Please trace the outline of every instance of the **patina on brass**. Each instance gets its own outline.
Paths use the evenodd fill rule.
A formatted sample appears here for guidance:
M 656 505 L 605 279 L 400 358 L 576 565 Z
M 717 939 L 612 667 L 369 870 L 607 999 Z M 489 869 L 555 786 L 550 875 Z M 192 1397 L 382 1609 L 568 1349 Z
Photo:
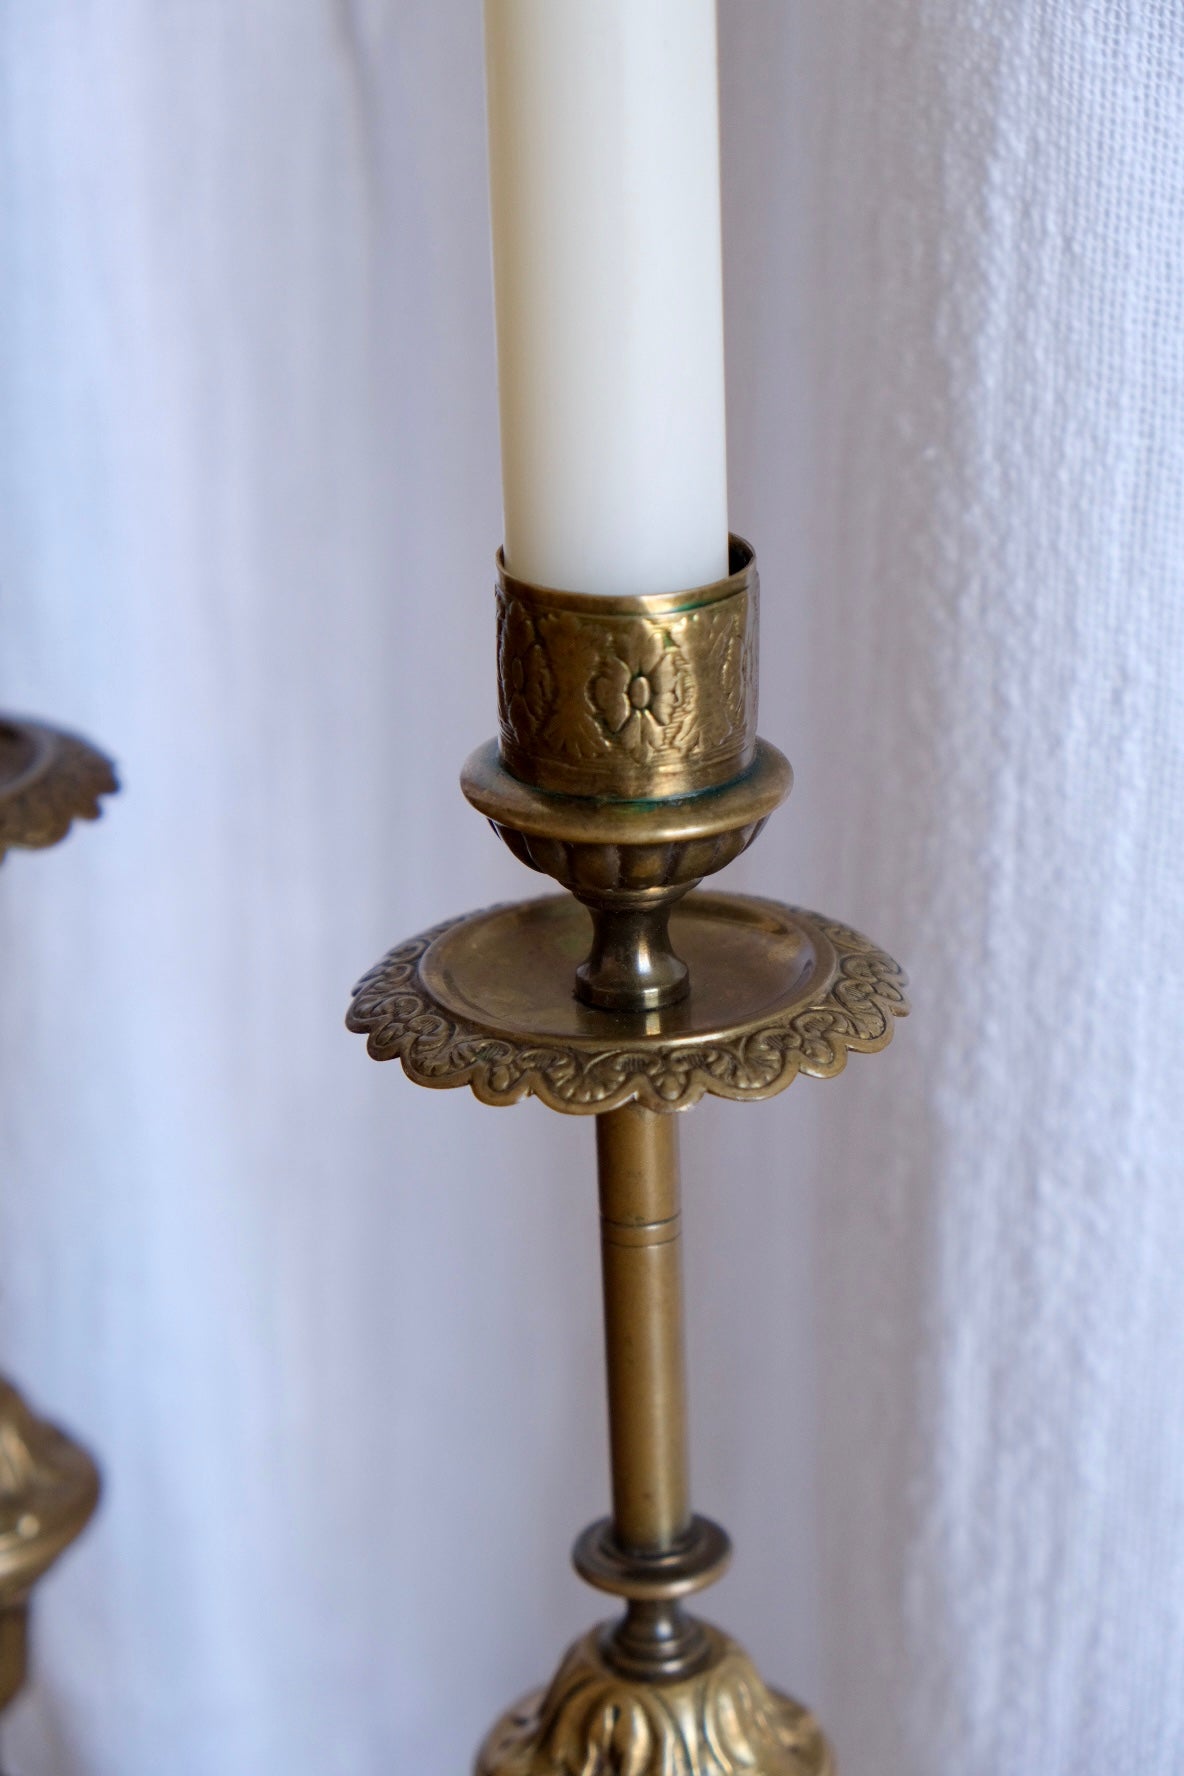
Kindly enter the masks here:
M 75 819 L 93 820 L 100 816 L 100 798 L 118 788 L 112 763 L 87 741 L 46 724 L 0 715 L 0 860 L 10 847 L 42 848 L 56 844 L 64 837 Z
M 592 1585 L 626 1601 L 625 1614 L 575 1643 L 548 1689 L 527 1698 L 494 1726 L 478 1757 L 477 1776 L 835 1776 L 832 1757 L 815 1719 L 796 1703 L 766 1687 L 741 1647 L 685 1611 L 682 1600 L 720 1577 L 731 1554 L 725 1531 L 691 1511 L 688 1477 L 676 1112 L 709 1093 L 740 1100 L 769 1097 L 801 1074 L 832 1077 L 851 1053 L 882 1049 L 906 1007 L 902 970 L 875 945 L 840 922 L 759 898 L 686 892 L 744 850 L 791 787 L 788 762 L 756 737 L 756 574 L 751 549 L 734 539 L 731 580 L 670 598 L 606 600 L 554 593 L 499 576 L 498 658 L 501 737 L 467 761 L 463 790 L 520 860 L 558 880 L 576 898 L 531 900 L 449 921 L 394 949 L 358 983 L 347 1020 L 377 1059 L 396 1059 L 419 1084 L 469 1087 L 488 1104 L 509 1104 L 531 1094 L 563 1113 L 596 1114 L 613 1514 L 584 1530 L 572 1553 L 577 1571 Z

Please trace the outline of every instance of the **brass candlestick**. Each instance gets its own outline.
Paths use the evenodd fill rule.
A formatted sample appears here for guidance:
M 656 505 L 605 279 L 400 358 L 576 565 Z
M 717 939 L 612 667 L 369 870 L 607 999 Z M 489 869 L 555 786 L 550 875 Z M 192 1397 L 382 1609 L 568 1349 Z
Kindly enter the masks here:
M 0 1711 L 6 1708 L 23 1685 L 27 1671 L 29 1602 L 35 1584 L 83 1529 L 97 1506 L 99 1474 L 90 1454 L 54 1426 L 36 1417 L 14 1386 L 0 1376 Z M 112 764 L 88 742 L 46 725 L 0 715 L 0 862 L 10 848 L 45 848 L 63 839 L 75 819 L 98 818 L 101 797 L 117 790 Z
M 731 1553 L 726 1532 L 690 1510 L 687 1463 L 677 1126 L 672 1116 L 708 1093 L 741 1100 L 771 1097 L 801 1073 L 825 1078 L 842 1070 L 849 1052 L 883 1048 L 905 1006 L 901 969 L 866 939 L 840 923 L 760 898 L 688 892 L 743 851 L 792 786 L 788 761 L 756 736 L 758 578 L 751 548 L 733 538 L 729 579 L 685 594 L 623 598 L 582 596 L 528 586 L 499 569 L 497 612 L 500 741 L 474 753 L 461 774 L 464 791 L 522 862 L 557 879 L 574 897 L 527 901 L 454 920 L 396 948 L 358 984 L 348 1020 L 378 1060 L 397 1057 L 415 1082 L 440 1087 L 468 1084 L 485 1103 L 508 1104 L 532 1093 L 559 1112 L 596 1115 L 613 1510 L 576 1540 L 573 1563 L 589 1584 L 625 1600 L 625 1615 L 578 1640 L 551 1683 L 498 1721 L 477 1756 L 477 1776 L 830 1776 L 834 1760 L 815 1720 L 801 1705 L 766 1687 L 740 1646 L 685 1611 L 682 1600 L 721 1576 Z

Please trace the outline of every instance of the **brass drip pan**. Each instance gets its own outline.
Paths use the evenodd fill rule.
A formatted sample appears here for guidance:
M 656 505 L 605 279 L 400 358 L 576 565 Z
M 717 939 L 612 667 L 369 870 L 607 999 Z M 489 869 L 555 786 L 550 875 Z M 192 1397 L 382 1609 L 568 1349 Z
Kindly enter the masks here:
M 894 1017 L 905 1013 L 904 976 L 891 958 L 847 926 L 770 900 L 713 893 L 690 894 L 671 914 L 672 937 L 689 966 L 691 991 L 684 1001 L 660 1011 L 628 1014 L 599 1011 L 582 1004 L 573 993 L 573 967 L 587 948 L 592 923 L 586 909 L 566 896 L 501 906 L 449 923 L 397 947 L 359 983 L 347 1023 L 366 1036 L 374 1059 L 398 1058 L 411 1079 L 442 1088 L 468 1084 L 484 1102 L 503 1105 L 533 1093 L 557 1111 L 596 1114 L 636 1101 L 649 1109 L 681 1110 L 707 1093 L 743 1101 L 768 1097 L 789 1085 L 799 1072 L 827 1078 L 843 1069 L 849 1051 L 873 1052 L 890 1041 Z
M 100 797 L 115 792 L 118 786 L 113 766 L 105 756 L 84 739 L 44 724 L 0 715 L 0 861 L 10 847 L 42 848 L 54 845 L 64 837 L 76 819 L 94 820 L 100 816 Z

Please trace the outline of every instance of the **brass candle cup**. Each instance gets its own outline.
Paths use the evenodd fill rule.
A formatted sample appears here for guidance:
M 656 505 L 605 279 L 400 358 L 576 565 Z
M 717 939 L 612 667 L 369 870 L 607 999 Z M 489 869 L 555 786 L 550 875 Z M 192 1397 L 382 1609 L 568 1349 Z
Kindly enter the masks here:
M 752 546 L 733 536 L 728 579 L 675 594 L 608 597 L 539 588 L 510 576 L 499 554 L 497 594 L 498 743 L 475 751 L 462 772 L 462 788 L 521 862 L 560 881 L 592 914 L 592 948 L 576 971 L 575 993 L 588 1006 L 620 1012 L 652 1011 L 676 1004 L 690 991 L 686 964 L 673 950 L 669 930 L 670 909 L 702 878 L 723 868 L 746 848 L 793 785 L 788 760 L 756 736 L 759 582 Z

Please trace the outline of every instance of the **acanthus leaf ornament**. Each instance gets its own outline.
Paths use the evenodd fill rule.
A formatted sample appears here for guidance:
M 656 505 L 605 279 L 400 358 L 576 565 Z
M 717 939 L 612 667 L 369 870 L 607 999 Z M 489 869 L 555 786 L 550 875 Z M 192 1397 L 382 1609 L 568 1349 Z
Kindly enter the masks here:
M 571 1646 L 548 1690 L 523 1700 L 495 1725 L 477 1757 L 476 1776 L 668 1776 L 836 1776 L 828 1746 L 812 1714 L 795 1701 L 767 1688 L 740 1645 L 711 1628 L 712 1663 L 699 1675 L 669 1683 L 644 1686 L 624 1681 L 605 1663 L 595 1631 Z

